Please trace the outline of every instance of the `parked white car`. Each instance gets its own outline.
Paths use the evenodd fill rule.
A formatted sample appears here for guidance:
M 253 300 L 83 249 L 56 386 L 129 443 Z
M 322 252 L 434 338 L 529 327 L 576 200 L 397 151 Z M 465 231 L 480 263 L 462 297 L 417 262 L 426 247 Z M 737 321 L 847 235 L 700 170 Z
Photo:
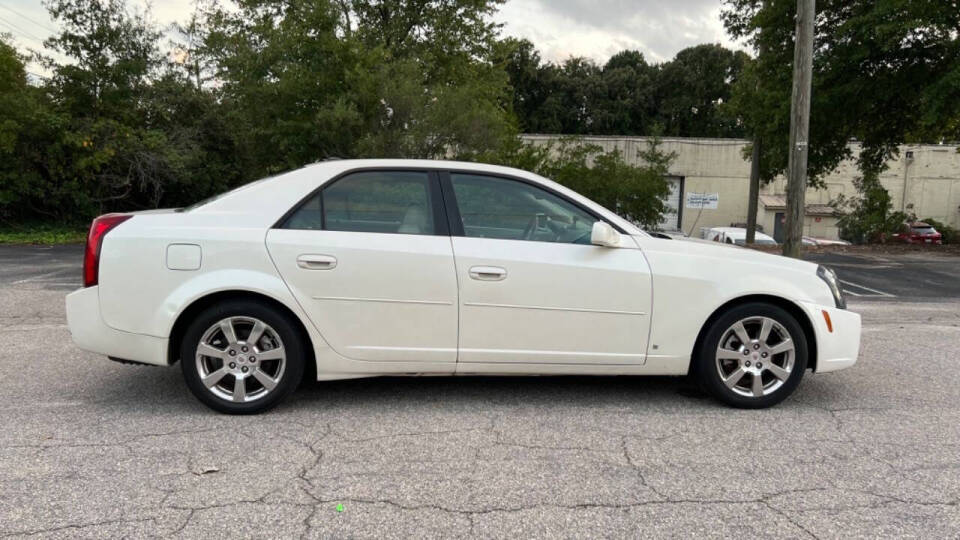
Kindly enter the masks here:
M 715 227 L 711 228 L 704 228 L 702 231 L 702 237 L 706 240 L 723 243 L 744 246 L 746 243 L 746 229 L 739 227 Z M 778 245 L 775 239 L 759 231 L 755 231 L 755 238 L 754 243 L 758 245 Z
M 842 240 L 837 240 L 807 236 L 802 236 L 802 245 L 807 246 L 815 246 L 819 247 L 826 246 L 848 246 L 852 244 L 848 241 Z
M 66 296 L 67 318 L 74 341 L 82 348 L 128 362 L 168 366 L 179 360 L 188 387 L 202 402 L 224 413 L 255 413 L 275 405 L 294 390 L 306 372 L 320 380 L 389 375 L 551 374 L 638 375 L 695 375 L 705 389 L 724 402 L 739 407 L 766 407 L 781 401 L 797 387 L 805 371 L 828 372 L 854 365 L 859 350 L 860 316 L 847 310 L 833 271 L 810 263 L 707 242 L 654 238 L 612 212 L 545 178 L 521 170 L 473 163 L 402 160 L 347 160 L 325 162 L 252 183 L 186 209 L 100 216 L 92 223 L 84 261 L 84 287 Z

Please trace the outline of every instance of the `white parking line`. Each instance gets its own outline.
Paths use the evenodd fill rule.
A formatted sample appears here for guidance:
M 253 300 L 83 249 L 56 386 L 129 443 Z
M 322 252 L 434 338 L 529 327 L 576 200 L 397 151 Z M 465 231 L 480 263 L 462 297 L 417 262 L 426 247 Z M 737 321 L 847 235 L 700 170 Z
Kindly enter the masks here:
M 56 270 L 54 271 L 45 273 L 14 281 L 10 284 L 15 285 L 45 279 L 54 276 L 63 272 L 63 270 Z
M 874 294 L 859 294 L 850 290 L 845 287 L 844 292 L 855 296 L 861 296 L 886 297 L 893 298 L 897 296 L 895 295 L 871 288 L 858 284 L 843 280 L 838 280 L 842 283 L 848 286 L 857 288 Z

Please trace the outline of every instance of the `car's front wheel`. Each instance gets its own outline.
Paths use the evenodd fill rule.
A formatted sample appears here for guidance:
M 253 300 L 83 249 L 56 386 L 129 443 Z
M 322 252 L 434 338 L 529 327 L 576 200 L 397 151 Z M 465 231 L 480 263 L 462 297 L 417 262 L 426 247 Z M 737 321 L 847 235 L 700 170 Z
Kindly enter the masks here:
M 734 307 L 715 320 L 708 329 L 695 360 L 696 375 L 702 387 L 718 399 L 732 406 L 743 408 L 763 408 L 777 404 L 791 394 L 801 381 L 808 362 L 808 350 L 804 332 L 795 317 L 781 307 L 764 303 L 750 303 Z
M 255 414 L 272 408 L 297 387 L 304 372 L 305 357 L 302 340 L 289 316 L 263 303 L 247 300 L 231 300 L 212 306 L 200 313 L 185 332 L 181 347 L 181 365 L 187 385 L 198 399 L 215 410 L 231 414 Z

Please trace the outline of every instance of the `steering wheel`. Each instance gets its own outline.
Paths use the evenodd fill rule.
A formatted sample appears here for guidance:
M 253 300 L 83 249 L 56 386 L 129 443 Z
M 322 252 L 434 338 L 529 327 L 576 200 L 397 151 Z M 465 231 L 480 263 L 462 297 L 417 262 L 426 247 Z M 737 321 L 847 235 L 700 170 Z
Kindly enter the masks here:
M 531 218 L 524 229 L 520 239 L 527 240 L 531 240 L 537 228 L 539 216 L 539 214 L 534 214 Z

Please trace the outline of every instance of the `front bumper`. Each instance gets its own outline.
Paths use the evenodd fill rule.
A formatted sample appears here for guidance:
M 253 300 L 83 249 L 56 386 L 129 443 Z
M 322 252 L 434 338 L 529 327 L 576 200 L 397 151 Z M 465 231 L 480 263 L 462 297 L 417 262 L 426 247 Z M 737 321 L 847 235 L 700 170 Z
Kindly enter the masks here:
M 77 290 L 67 295 L 66 300 L 67 323 L 72 337 L 76 345 L 84 350 L 117 358 L 154 365 L 168 365 L 167 356 L 168 339 L 120 331 L 109 326 L 102 319 L 100 309 L 98 287 L 94 286 Z
M 856 363 L 859 354 L 861 333 L 861 318 L 859 314 L 832 306 L 827 306 L 804 303 L 802 306 L 813 325 L 817 343 L 817 359 L 815 372 L 822 373 L 841 370 L 852 366 Z M 824 311 L 829 316 L 832 329 L 828 327 Z

